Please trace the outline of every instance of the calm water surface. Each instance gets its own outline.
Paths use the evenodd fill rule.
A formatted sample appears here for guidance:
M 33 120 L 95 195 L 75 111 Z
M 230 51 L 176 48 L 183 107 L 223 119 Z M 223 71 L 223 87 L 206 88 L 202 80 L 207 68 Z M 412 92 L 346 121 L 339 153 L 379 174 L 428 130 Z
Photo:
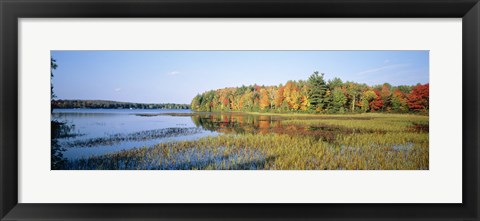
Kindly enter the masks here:
M 162 142 L 181 140 L 192 140 L 207 136 L 214 136 L 219 134 L 209 130 L 205 130 L 200 126 L 195 125 L 190 117 L 166 115 L 161 115 L 166 113 L 181 114 L 190 114 L 191 110 L 134 110 L 122 109 L 118 110 L 112 109 L 55 109 L 52 114 L 52 119 L 66 123 L 70 128 L 69 132 L 72 136 L 57 139 L 60 146 L 65 149 L 63 156 L 69 159 L 74 159 L 88 157 L 92 155 L 99 155 L 139 147 L 149 146 Z M 155 114 L 155 116 L 146 116 L 143 114 Z
M 69 127 L 68 136 L 63 136 L 56 139 L 63 150 L 63 156 L 69 159 L 85 158 L 94 155 L 100 155 L 140 147 L 151 147 L 159 143 L 173 141 L 182 141 L 193 140 L 208 136 L 216 136 L 220 134 L 241 134 L 245 133 L 264 134 L 269 133 L 288 134 L 296 136 L 310 136 L 327 141 L 333 138 L 335 133 L 350 133 L 333 127 L 306 126 L 282 124 L 282 120 L 293 118 L 289 117 L 257 115 L 242 113 L 201 113 L 188 110 L 161 110 L 95 109 L 55 109 L 52 114 L 52 119 L 64 123 Z

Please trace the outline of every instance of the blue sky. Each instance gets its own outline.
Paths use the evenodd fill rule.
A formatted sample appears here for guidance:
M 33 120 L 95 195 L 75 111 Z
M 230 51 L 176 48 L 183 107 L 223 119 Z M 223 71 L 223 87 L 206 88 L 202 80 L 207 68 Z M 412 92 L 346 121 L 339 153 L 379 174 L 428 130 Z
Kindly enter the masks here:
M 55 93 L 59 99 L 94 99 L 149 103 L 189 103 L 196 94 L 209 90 L 227 87 L 256 84 L 261 85 L 273 85 L 284 84 L 289 80 L 306 80 L 315 70 L 325 74 L 326 79 L 338 77 L 345 81 L 351 81 L 373 85 L 382 84 L 387 82 L 393 85 L 412 85 L 429 82 L 429 51 L 51 51 L 52 57 L 57 60 L 58 68 L 54 72 L 53 84 Z

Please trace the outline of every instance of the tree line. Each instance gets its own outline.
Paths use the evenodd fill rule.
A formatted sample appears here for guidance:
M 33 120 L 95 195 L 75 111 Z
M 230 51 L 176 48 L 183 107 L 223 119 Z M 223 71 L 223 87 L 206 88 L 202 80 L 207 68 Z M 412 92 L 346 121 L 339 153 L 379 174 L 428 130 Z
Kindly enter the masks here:
M 103 109 L 161 109 L 190 109 L 190 105 L 186 104 L 164 103 L 155 104 L 153 103 L 147 104 L 149 103 L 139 103 L 123 102 L 100 100 L 52 100 L 52 108 L 80 108 Z
M 255 85 L 236 87 L 232 87 L 207 91 L 194 97 L 191 103 L 191 109 L 195 111 L 240 111 L 263 112 L 277 112 L 281 113 L 288 112 L 321 113 L 333 114 L 339 113 L 381 112 L 404 113 L 419 112 L 424 113 L 428 113 L 429 107 L 429 83 L 425 84 L 393 86 L 387 83 L 380 85 L 370 86 L 363 84 L 348 81 L 344 82 L 339 78 L 326 81 L 323 73 L 315 72 L 307 80 L 289 81 L 284 85 L 272 86 L 263 86 Z

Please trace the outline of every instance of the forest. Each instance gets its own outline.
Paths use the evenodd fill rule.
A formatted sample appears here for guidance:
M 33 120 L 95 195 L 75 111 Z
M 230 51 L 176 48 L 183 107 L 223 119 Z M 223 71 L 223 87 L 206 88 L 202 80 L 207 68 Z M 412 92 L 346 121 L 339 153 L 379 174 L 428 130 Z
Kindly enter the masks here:
M 271 86 L 263 86 L 255 85 L 236 87 L 231 87 L 220 89 L 207 91 L 194 97 L 191 103 L 192 110 L 197 111 L 236 111 L 259 112 L 269 112 L 286 113 L 291 112 L 332 114 L 345 113 L 383 112 L 392 113 L 417 113 L 428 114 L 429 106 L 429 83 L 424 84 L 393 86 L 388 83 L 382 85 L 370 86 L 363 84 L 349 81 L 343 82 L 340 78 L 336 78 L 326 81 L 323 73 L 315 72 L 306 80 L 292 81 L 285 82 L 285 85 Z
M 122 102 L 102 100 L 62 100 L 52 100 L 51 104 L 53 109 L 72 108 L 76 108 L 107 109 L 131 109 L 129 108 L 136 109 L 189 109 L 191 105 L 185 104 L 163 103 L 158 104 L 150 103 L 152 104 L 140 103 Z

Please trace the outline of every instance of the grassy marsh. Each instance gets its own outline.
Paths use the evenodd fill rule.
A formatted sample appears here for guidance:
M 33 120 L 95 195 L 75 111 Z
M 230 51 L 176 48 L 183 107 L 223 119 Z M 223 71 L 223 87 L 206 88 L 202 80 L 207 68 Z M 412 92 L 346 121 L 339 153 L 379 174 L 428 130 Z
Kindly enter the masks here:
M 211 169 L 215 170 L 236 169 L 244 170 L 251 169 L 280 170 L 425 170 L 429 168 L 429 147 L 428 116 L 416 115 L 372 114 L 338 115 L 303 115 L 299 116 L 283 115 L 277 115 L 266 118 L 264 114 L 251 119 L 246 116 L 218 115 L 201 116 L 192 120 L 205 129 L 213 130 L 221 133 L 221 135 L 204 137 L 193 141 L 182 141 L 161 143 L 151 147 L 142 147 L 110 154 L 68 161 L 67 169 L 133 169 L 148 170 L 169 169 L 184 170 Z

